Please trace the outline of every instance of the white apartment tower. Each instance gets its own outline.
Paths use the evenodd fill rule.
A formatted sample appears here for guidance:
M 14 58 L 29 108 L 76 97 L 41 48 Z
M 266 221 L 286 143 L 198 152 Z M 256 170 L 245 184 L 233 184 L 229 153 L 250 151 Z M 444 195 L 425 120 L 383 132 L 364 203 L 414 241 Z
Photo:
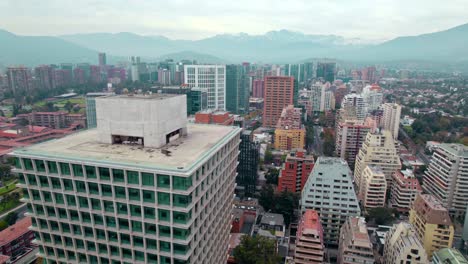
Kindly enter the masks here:
M 427 254 L 422 243 L 421 242 L 418 237 L 414 226 L 407 222 L 401 222 L 401 223 L 394 225 L 392 229 L 388 231 L 385 237 L 385 240 L 383 256 L 383 264 L 407 263 L 416 264 L 425 264 L 429 263 Z
M 207 109 L 226 110 L 226 65 L 184 65 L 184 79 L 186 83 L 190 87 L 197 87 L 201 89 L 206 91 L 208 96 L 207 105 Z
M 360 190 L 359 197 L 363 201 L 363 205 L 366 209 L 382 207 L 385 207 L 387 184 L 386 180 L 385 175 L 382 170 L 378 166 L 372 165 L 367 165 L 362 174 L 362 179 L 363 183 Z
M 340 228 L 349 216 L 360 216 L 360 210 L 357 198 L 352 184 L 351 173 L 346 161 L 339 158 L 319 157 L 303 189 L 301 197 L 301 212 L 311 209 L 317 211 L 320 217 L 324 231 L 324 240 L 326 244 L 334 245 L 338 245 Z
M 226 264 L 240 135 L 240 128 L 193 124 L 187 124 L 185 95 L 147 95 L 125 95 L 96 98 L 97 118 L 97 129 L 91 129 L 59 139 L 16 150 L 12 153 L 16 161 L 16 172 L 20 179 L 19 185 L 24 191 L 24 200 L 28 205 L 28 215 L 32 217 L 32 228 L 36 233 L 36 242 L 39 247 L 38 255 L 44 259 L 44 263 L 166 263 L 170 264 L 195 263 Z
M 372 85 L 368 85 L 363 88 L 362 95 L 366 104 L 366 109 L 368 113 L 373 111 L 379 109 L 382 103 L 383 99 L 383 94 L 381 89 L 379 85 L 374 84 Z
M 322 112 L 332 110 L 336 109 L 335 108 L 335 99 L 334 95 L 331 91 L 327 91 L 327 90 L 330 85 L 329 83 L 325 84 L 319 82 L 314 84 L 311 87 L 311 95 L 310 100 L 311 98 L 312 111 L 317 112 Z
M 400 121 L 401 113 L 401 106 L 395 103 L 386 103 L 384 104 L 383 105 L 383 113 L 382 126 L 385 130 L 389 130 L 392 134 L 395 141 L 398 137 Z
M 351 93 L 346 95 L 345 95 L 342 101 L 341 106 L 342 117 L 346 120 L 355 120 L 364 121 L 364 120 L 366 116 L 366 104 L 364 99 L 361 95 L 354 92 Z
M 384 130 L 382 131 L 377 131 L 373 133 L 369 132 L 356 158 L 354 174 L 354 181 L 360 193 L 365 183 L 363 175 L 363 172 L 366 166 L 373 165 L 379 167 L 385 175 L 387 182 L 387 187 L 390 187 L 392 179 L 393 173 L 401 168 L 401 162 L 392 136 L 389 131 Z
M 423 178 L 423 190 L 437 197 L 449 211 L 451 216 L 462 219 L 465 215 L 468 202 L 468 197 L 466 194 L 468 190 L 468 147 L 461 144 L 447 144 L 443 143 L 436 147 L 430 163 Z

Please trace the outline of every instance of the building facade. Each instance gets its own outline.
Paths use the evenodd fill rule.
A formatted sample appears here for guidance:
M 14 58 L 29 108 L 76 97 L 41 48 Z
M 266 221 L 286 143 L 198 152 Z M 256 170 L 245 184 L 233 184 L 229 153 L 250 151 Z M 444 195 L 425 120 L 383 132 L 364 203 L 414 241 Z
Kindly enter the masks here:
M 422 192 L 422 189 L 417 178 L 416 178 L 411 170 L 407 169 L 407 170 L 396 171 L 393 175 L 391 186 L 390 202 L 390 206 L 396 209 L 401 212 L 409 212 L 411 206 L 416 198 L 418 194 Z
M 346 160 L 351 168 L 354 168 L 356 157 L 365 139 L 368 132 L 373 131 L 373 126 L 356 120 L 350 120 L 342 122 L 338 122 L 336 126 L 336 134 L 335 151 L 336 155 L 345 160 Z
M 98 127 L 57 140 L 14 151 L 12 155 L 16 158 L 16 171 L 22 180 L 21 186 L 25 192 L 25 199 L 29 207 L 28 215 L 32 216 L 32 230 L 38 234 L 39 256 L 43 258 L 45 263 L 110 263 L 223 263 L 227 262 L 227 256 L 238 152 L 240 128 L 223 126 L 186 124 L 185 95 L 120 96 L 96 98 Z M 156 127 L 160 130 L 152 131 Z
M 184 65 L 184 80 L 187 85 L 191 88 L 196 87 L 207 91 L 207 108 L 210 109 L 222 110 L 226 110 L 226 65 Z
M 383 104 L 383 112 L 382 127 L 386 130 L 390 131 L 392 134 L 394 139 L 397 140 L 398 138 L 399 129 L 401 113 L 401 106 L 395 103 L 387 103 Z
M 468 197 L 465 195 L 468 191 L 468 187 L 466 184 L 468 181 L 468 170 L 466 170 L 468 162 L 468 147 L 461 144 L 448 144 L 442 143 L 435 149 L 430 163 L 423 178 L 423 187 L 424 191 L 437 197 L 449 211 L 451 215 L 462 220 L 466 213 L 466 209 L 468 202 Z
M 360 199 L 362 199 L 363 205 L 366 209 L 366 210 L 372 208 L 385 207 L 386 198 L 387 186 L 385 175 L 382 170 L 378 166 L 372 165 L 367 165 L 362 174 L 362 179 L 363 183 L 361 187 L 359 195 Z
M 364 99 L 361 94 L 358 94 L 354 92 L 345 95 L 342 100 L 341 103 L 342 120 L 342 121 L 347 120 L 355 120 L 364 121 L 364 120 L 366 116 L 366 110 L 367 108 L 366 103 Z
M 334 245 L 338 245 L 340 237 L 339 233 L 341 227 L 349 216 L 360 216 L 360 210 L 358 202 L 351 179 L 351 172 L 346 162 L 339 158 L 319 157 L 302 191 L 300 206 L 302 213 L 309 209 L 316 210 L 319 214 L 324 231 L 324 240 L 326 244 Z
M 300 221 L 296 235 L 296 245 L 294 255 L 294 263 L 299 264 L 319 264 L 323 263 L 324 259 L 324 251 L 323 234 L 323 230 L 318 213 L 313 210 L 306 210 L 302 216 Z
M 97 126 L 96 109 L 96 105 L 95 98 L 98 97 L 112 95 L 115 93 L 96 92 L 92 92 L 94 93 L 87 93 L 86 96 L 85 100 L 86 106 L 86 116 L 87 128 L 96 128 Z
M 340 238 L 338 251 L 337 264 L 374 264 L 373 247 L 368 234 L 367 230 L 367 226 L 363 217 L 349 217 L 346 221 L 341 228 L 340 233 Z
M 284 163 L 279 175 L 278 180 L 278 185 L 277 190 L 280 192 L 287 190 L 293 192 L 300 193 L 303 189 L 306 182 L 314 166 L 314 157 L 311 155 L 306 155 L 306 151 L 302 149 L 298 149 L 290 152 L 287 156 Z
M 275 135 L 274 148 L 278 150 L 282 150 L 303 149 L 305 146 L 305 135 L 306 131 L 301 121 L 302 115 L 301 108 L 296 108 L 292 105 L 285 107 L 282 111 L 275 130 Z
M 409 221 L 415 227 L 416 233 L 423 245 L 425 249 L 429 259 L 432 258 L 433 253 L 443 248 L 448 248 L 452 247 L 454 235 L 454 228 L 447 209 L 443 205 L 436 197 L 428 194 L 419 194 L 415 200 L 411 208 Z
M 243 186 L 243 192 L 245 196 L 254 196 L 256 189 L 257 174 L 259 157 L 260 145 L 254 142 L 253 141 L 253 135 L 252 131 L 248 130 L 244 130 L 241 135 L 241 142 L 239 146 L 239 163 L 237 167 L 237 176 L 236 178 L 237 188 Z
M 408 263 L 415 264 L 425 264 L 430 263 L 426 252 L 423 245 L 418 237 L 414 226 L 406 222 L 401 222 L 401 223 L 394 225 L 391 230 L 386 233 L 385 240 L 382 264 Z
M 281 115 L 283 109 L 289 105 L 293 105 L 294 87 L 294 77 L 272 76 L 266 76 L 264 80 L 265 95 L 264 99 L 263 122 L 263 127 L 275 127 Z
M 432 263 L 435 264 L 442 264 L 446 263 L 455 264 L 468 264 L 468 260 L 464 257 L 458 249 L 452 248 L 444 248 L 440 250 L 433 253 Z

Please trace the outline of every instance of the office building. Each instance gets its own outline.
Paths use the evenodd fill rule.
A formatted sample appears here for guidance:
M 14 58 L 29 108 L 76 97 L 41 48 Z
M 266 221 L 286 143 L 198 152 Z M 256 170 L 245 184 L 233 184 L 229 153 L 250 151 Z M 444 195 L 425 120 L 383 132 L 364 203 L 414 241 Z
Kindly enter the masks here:
M 226 110 L 226 65 L 184 65 L 184 80 L 190 88 L 195 87 L 199 88 L 207 92 L 207 108 L 210 109 L 222 110 Z
M 319 214 L 324 231 L 324 239 L 326 246 L 327 244 L 338 246 L 340 229 L 349 216 L 360 216 L 360 210 L 357 198 L 354 189 L 351 177 L 351 172 L 346 161 L 339 158 L 323 157 L 319 157 L 316 162 L 312 171 L 302 191 L 300 206 L 302 212 L 311 209 L 316 210 Z
M 317 65 L 316 72 L 316 76 L 317 78 L 321 78 L 325 81 L 332 83 L 335 79 L 336 67 L 336 63 L 334 62 L 318 62 Z
M 384 246 L 383 259 L 382 263 L 385 264 L 405 263 L 416 264 L 425 264 L 429 263 L 427 254 L 421 241 L 419 239 L 415 227 L 409 223 L 405 222 L 403 222 L 394 225 L 391 230 L 386 233 Z
M 373 85 L 368 85 L 363 88 L 362 95 L 363 98 L 366 106 L 366 112 L 368 113 L 378 109 L 381 107 L 383 100 L 383 95 L 382 90 L 380 86 L 376 84 L 371 84 Z
M 266 76 L 264 81 L 265 93 L 264 101 L 263 122 L 263 127 L 275 127 L 281 115 L 283 109 L 289 105 L 293 105 L 294 89 L 294 77 L 274 76 Z
M 254 142 L 253 141 L 253 135 L 252 131 L 248 130 L 244 130 L 241 134 L 241 142 L 239 145 L 239 163 L 237 167 L 237 175 L 236 180 L 237 186 L 236 188 L 242 189 L 245 196 L 252 196 L 255 194 L 257 177 L 258 165 L 259 157 L 260 145 Z
M 468 264 L 468 260 L 462 255 L 460 251 L 454 248 L 444 248 L 433 253 L 432 263 L 435 264 Z
M 341 228 L 337 260 L 338 264 L 374 264 L 373 247 L 368 234 L 366 225 L 364 217 L 349 217 Z
M 443 205 L 436 197 L 428 194 L 419 194 L 413 204 L 410 211 L 409 222 L 415 227 L 417 236 L 422 243 L 430 260 L 432 257 L 433 252 L 437 251 L 443 248 L 448 248 L 452 247 L 454 235 L 454 227 L 450 218 L 448 210 Z
M 450 144 L 442 143 L 435 149 L 428 167 L 423 178 L 423 190 L 426 192 L 436 196 L 449 211 L 452 217 L 456 218 L 462 221 L 466 213 L 466 207 L 468 203 L 468 198 L 466 195 L 468 188 L 465 183 L 468 181 L 468 170 L 466 170 L 466 164 L 468 164 L 468 147 L 461 144 Z
M 306 182 L 314 166 L 314 157 L 311 155 L 307 155 L 305 150 L 301 149 L 295 149 L 289 153 L 286 157 L 285 161 L 281 170 L 278 177 L 278 185 L 277 189 L 279 193 L 286 190 L 293 192 L 300 193 L 303 189 Z
M 233 113 L 240 113 L 247 112 L 248 110 L 250 91 L 250 84 L 249 79 L 247 75 L 249 67 L 247 63 L 246 65 L 226 65 L 226 109 Z
M 335 150 L 336 155 L 347 161 L 350 167 L 354 168 L 356 157 L 369 131 L 373 131 L 373 126 L 367 123 L 361 121 L 353 120 L 349 120 L 347 121 L 337 122 L 336 127 Z
M 409 212 L 411 206 L 416 198 L 418 194 L 422 192 L 422 189 L 420 185 L 418 180 L 410 169 L 405 169 L 407 170 L 396 171 L 393 175 L 391 186 L 390 201 L 390 206 L 396 209 L 401 212 Z
M 342 100 L 341 104 L 340 115 L 341 121 L 350 120 L 355 120 L 364 121 L 364 120 L 366 116 L 366 104 L 364 99 L 361 95 L 354 92 L 345 95 Z
M 392 178 L 394 173 L 401 168 L 401 162 L 392 136 L 390 132 L 386 130 L 381 131 L 369 132 L 366 136 L 366 138 L 362 145 L 356 158 L 354 173 L 354 181 L 360 192 L 364 183 L 363 178 L 363 172 L 366 167 L 370 165 L 379 166 L 384 174 L 387 181 L 387 187 L 389 188 L 392 184 Z
M 88 129 L 97 127 L 96 106 L 96 102 L 95 98 L 97 97 L 113 95 L 115 93 L 101 92 L 94 92 L 90 93 L 87 93 L 86 96 L 85 100 L 86 106 L 86 117 L 87 127 Z
M 7 74 L 8 86 L 11 91 L 15 94 L 25 91 L 27 92 L 32 89 L 32 78 L 31 73 L 29 69 L 25 67 L 8 67 L 7 70 Z
M 373 208 L 385 207 L 386 198 L 387 186 L 385 175 L 380 167 L 375 165 L 367 165 L 362 174 L 362 183 L 360 191 L 359 196 L 362 201 L 363 205 L 366 210 Z
M 226 263 L 235 184 L 240 128 L 223 126 L 187 124 L 184 95 L 154 95 L 125 95 L 96 98 L 97 127 L 59 139 L 16 150 L 12 154 L 16 159 L 16 171 L 24 183 L 19 185 L 24 190 L 29 209 L 28 215 L 32 216 L 32 230 L 38 234 L 39 256 L 47 263 L 121 263 Z
M 302 112 L 302 108 L 295 108 L 292 104 L 284 108 L 279 119 L 276 127 L 275 132 L 274 148 L 278 150 L 284 150 L 301 149 L 305 148 L 305 139 L 306 131 L 304 127 L 301 122 Z
M 302 216 L 300 221 L 298 227 L 296 235 L 296 243 L 294 255 L 294 264 L 319 264 L 323 263 L 324 259 L 324 253 L 323 230 L 318 213 L 313 210 L 306 210 Z
M 185 85 L 180 86 L 165 86 L 157 90 L 158 93 L 169 94 L 185 94 L 187 99 L 187 115 L 190 116 L 202 111 L 207 110 L 207 93 L 206 91 L 196 87 L 190 88 Z
M 99 66 L 106 66 L 107 62 L 106 57 L 106 53 L 100 52 L 102 53 L 98 53 L 98 58 Z
M 382 126 L 385 130 L 389 130 L 392 134 L 394 139 L 397 140 L 398 138 L 399 129 L 401 112 L 401 106 L 395 103 L 387 103 L 383 104 L 383 113 Z

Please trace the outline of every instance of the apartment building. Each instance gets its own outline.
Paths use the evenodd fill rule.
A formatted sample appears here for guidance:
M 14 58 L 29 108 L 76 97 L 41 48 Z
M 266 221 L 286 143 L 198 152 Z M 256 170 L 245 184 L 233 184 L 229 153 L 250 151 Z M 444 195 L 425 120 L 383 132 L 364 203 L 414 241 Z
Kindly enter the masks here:
M 283 109 L 289 105 L 294 104 L 294 77 L 276 76 L 266 76 L 264 80 L 264 103 L 263 116 L 262 120 L 265 127 L 275 127 L 281 115 Z
M 398 138 L 399 129 L 401 114 L 401 106 L 395 103 L 386 103 L 382 105 L 383 111 L 382 127 L 386 130 L 390 131 L 392 134 L 394 139 L 397 140 Z
M 366 138 L 366 136 L 369 132 L 373 131 L 374 127 L 371 124 L 356 120 L 346 120 L 348 121 L 338 122 L 336 126 L 335 151 L 336 155 L 345 160 L 346 160 L 351 168 L 354 169 L 356 157 L 362 145 Z
M 385 207 L 387 186 L 385 175 L 382 170 L 379 166 L 371 165 L 367 165 L 362 174 L 362 179 L 363 183 L 361 187 L 359 196 L 362 201 L 364 208 L 368 209 L 372 208 Z
M 202 90 L 207 92 L 207 108 L 217 110 L 226 110 L 226 65 L 184 65 L 184 80 L 187 85 L 191 88 L 196 87 Z
M 292 105 L 289 105 L 283 109 L 283 110 L 276 126 L 275 133 L 274 148 L 278 150 L 282 150 L 303 149 L 305 146 L 305 139 L 306 131 L 304 127 L 301 122 L 302 113 L 300 108 L 296 108 Z
M 337 260 L 338 264 L 374 264 L 375 262 L 373 252 L 373 247 L 368 234 L 366 225 L 364 217 L 349 217 L 341 228 L 339 245 L 338 254 Z
M 302 216 L 297 230 L 296 237 L 296 243 L 294 255 L 294 264 L 319 264 L 323 263 L 324 259 L 324 253 L 323 230 L 318 213 L 313 210 L 306 210 Z
M 413 264 L 425 264 L 429 263 L 428 257 L 425 249 L 418 236 L 415 227 L 407 222 L 403 222 L 394 225 L 390 231 L 388 231 L 385 237 L 385 241 L 382 264 L 408 263 Z
M 416 198 L 418 194 L 422 192 L 422 189 L 420 185 L 418 180 L 410 169 L 405 169 L 407 170 L 396 171 L 393 175 L 391 187 L 390 200 L 390 206 L 396 209 L 401 212 L 409 212 L 411 206 Z
M 306 151 L 303 149 L 295 149 L 288 154 L 279 175 L 278 180 L 278 185 L 277 190 L 281 192 L 286 190 L 298 193 L 302 191 L 305 184 L 314 166 L 314 157 L 311 155 L 306 155 Z

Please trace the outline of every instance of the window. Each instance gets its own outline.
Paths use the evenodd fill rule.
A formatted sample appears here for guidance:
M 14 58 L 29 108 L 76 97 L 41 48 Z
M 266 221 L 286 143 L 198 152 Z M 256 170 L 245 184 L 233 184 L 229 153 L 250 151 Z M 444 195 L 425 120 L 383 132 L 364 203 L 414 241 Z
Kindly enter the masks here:
M 104 224 L 103 217 L 100 215 L 93 214 L 93 218 L 95 226 L 96 225 L 102 225 Z
M 34 171 L 33 163 L 32 163 L 31 159 L 24 158 L 23 161 L 23 162 L 25 166 L 25 170 Z
M 133 240 L 134 246 L 141 247 L 143 247 L 143 238 L 137 236 L 133 236 Z
M 83 177 L 84 173 L 83 175 L 83 169 L 82 165 L 74 164 L 72 164 L 73 172 L 74 176 L 77 177 Z
M 173 205 L 177 207 L 187 207 L 191 202 L 191 196 L 182 195 L 174 194 L 173 197 Z
M 190 230 L 183 229 L 177 228 L 173 228 L 173 237 L 176 239 L 181 239 L 185 240 L 190 234 Z
M 119 169 L 114 169 L 112 170 L 113 174 L 113 181 L 116 182 L 124 182 L 124 171 Z
M 85 166 L 86 175 L 88 179 L 95 179 L 97 178 L 96 169 L 94 166 Z
M 90 200 L 91 202 L 91 206 L 93 210 L 101 210 L 101 207 L 100 200 L 91 198 Z
M 144 207 L 144 217 L 150 219 L 155 219 L 155 209 L 147 207 Z
M 42 160 L 34 160 L 36 166 L 36 170 L 39 172 L 44 172 L 46 171 L 45 166 L 45 162 Z
M 116 226 L 116 222 L 114 217 L 106 216 L 105 218 L 106 222 L 106 226 L 108 227 L 112 227 L 115 228 Z
M 159 225 L 159 235 L 163 237 L 170 237 L 171 233 L 170 227 L 166 226 Z
M 62 175 L 67 175 L 67 176 L 71 175 L 70 167 L 68 163 L 64 163 L 60 162 L 59 164 L 60 166 L 60 170 Z
M 145 186 L 155 186 L 155 183 L 154 174 L 150 173 L 146 173 L 142 172 L 141 174 L 142 178 L 142 185 Z
M 127 219 L 123 219 L 119 218 L 118 220 L 119 224 L 119 227 L 120 229 L 129 230 L 129 221 Z
M 13 156 L 15 167 L 15 168 L 20 169 L 22 168 L 20 160 L 20 158 L 14 157 Z
M 155 192 L 151 191 L 148 191 L 144 190 L 142 191 L 143 193 L 143 201 L 149 203 L 155 203 Z
M 170 188 L 170 177 L 167 175 L 159 175 L 158 173 L 157 177 L 158 183 L 158 187 L 161 188 Z
M 114 212 L 114 207 L 113 202 L 109 201 L 103 201 L 103 205 L 106 212 Z
M 140 191 L 137 189 L 130 188 L 128 189 L 129 191 L 129 196 L 130 200 L 136 201 L 140 201 Z
M 130 236 L 127 234 L 121 234 L 123 233 L 120 234 L 121 244 L 123 244 L 130 245 L 131 241 L 130 240 Z
M 156 226 L 155 224 L 145 223 L 145 233 L 147 234 L 156 236 L 156 231 L 157 233 Z
M 112 190 L 110 185 L 103 185 L 105 184 L 101 185 L 101 192 L 102 196 L 109 197 L 113 196 L 112 195 Z
M 161 221 L 170 221 L 170 212 L 168 210 L 158 209 L 158 220 Z
M 27 174 L 27 178 L 28 178 L 29 185 L 37 185 L 37 181 L 35 175 L 31 174 Z
M 136 216 L 140 217 L 141 215 L 141 207 L 139 206 L 134 205 L 130 205 L 131 215 L 132 216 Z
M 173 212 L 173 220 L 175 223 L 186 224 L 189 220 L 190 222 L 191 216 L 191 212 L 187 213 L 180 212 L 174 211 Z
M 89 192 L 90 194 L 99 195 L 99 185 L 96 183 L 94 183 L 88 182 L 88 186 Z
M 156 250 L 157 248 L 157 241 L 152 239 L 146 239 L 146 244 L 148 249 L 152 249 Z M 156 256 L 156 260 L 157 262 L 157 258 Z
M 60 193 L 54 193 L 55 203 L 58 204 L 64 204 L 64 199 L 62 194 Z
M 170 244 L 169 242 L 161 241 L 159 241 L 160 247 L 160 251 L 166 252 L 170 252 L 171 251 Z
M 66 195 L 67 205 L 70 206 L 76 206 L 76 201 L 74 196 L 72 195 Z
M 51 178 L 52 185 L 54 189 L 62 189 L 60 181 L 58 178 Z
M 47 177 L 45 176 L 39 176 L 39 180 L 41 188 L 42 187 L 49 187 L 49 183 Z
M 142 232 L 142 223 L 138 221 L 131 221 L 132 227 L 132 232 Z
M 103 180 L 110 181 L 110 172 L 108 168 L 103 168 L 99 167 L 99 171 L 100 179 Z
M 62 179 L 63 183 L 64 189 L 68 191 L 73 191 L 73 185 L 71 180 L 66 179 Z
M 119 214 L 127 215 L 128 211 L 127 205 L 122 203 L 116 203 L 118 215 Z
M 86 187 L 84 182 L 82 181 L 75 181 L 76 191 L 77 192 L 86 193 Z
M 169 193 L 159 192 L 158 193 L 158 203 L 162 205 L 170 205 L 170 195 Z
M 126 199 L 126 194 L 125 189 L 124 187 L 114 186 L 115 197 L 118 198 L 122 199 Z
M 139 183 L 139 176 L 138 172 L 134 171 L 127 171 L 127 183 L 130 184 L 134 184 L 138 185 Z
M 189 189 L 192 185 L 192 177 L 183 177 L 173 176 L 173 188 L 177 190 L 185 190 Z

